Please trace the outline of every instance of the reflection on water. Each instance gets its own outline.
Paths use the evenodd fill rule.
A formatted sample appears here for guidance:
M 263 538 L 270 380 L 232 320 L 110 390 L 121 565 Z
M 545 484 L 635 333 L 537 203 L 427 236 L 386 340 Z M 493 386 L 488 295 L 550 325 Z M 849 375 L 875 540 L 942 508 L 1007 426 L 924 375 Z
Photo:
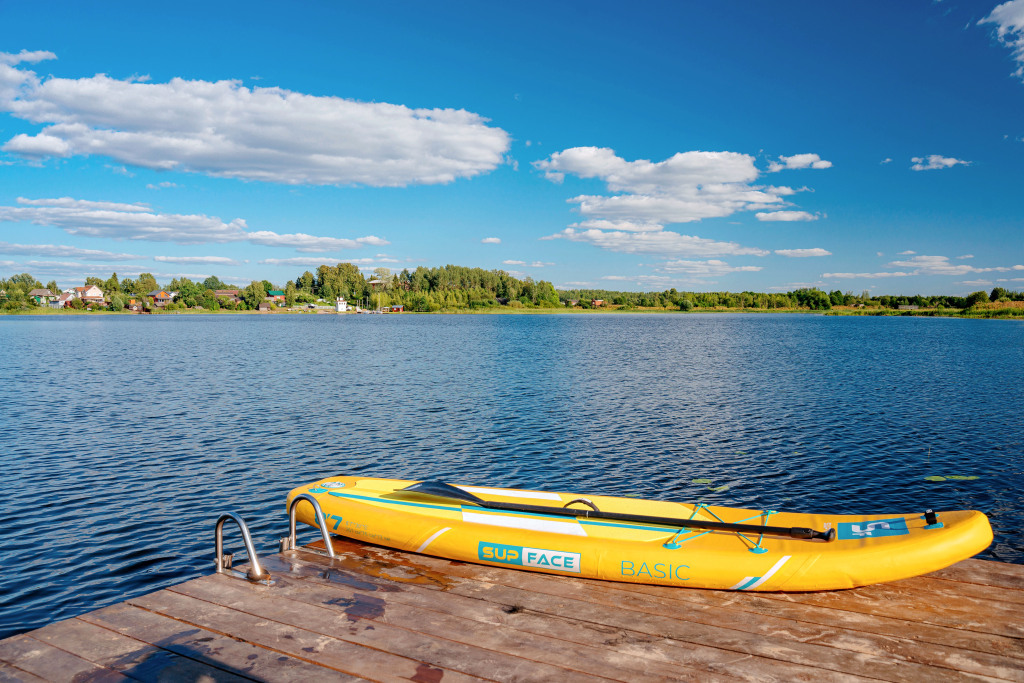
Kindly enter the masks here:
M 316 316 L 0 317 L 0 440 L 6 498 L 0 505 L 0 638 L 212 571 L 212 527 L 220 512 L 235 511 L 247 519 L 261 550 L 272 553 L 286 530 L 285 493 L 300 483 L 327 475 L 354 474 L 592 492 L 822 512 L 887 512 L 973 508 L 990 513 L 997 539 L 983 557 L 1023 563 L 1021 474 L 1024 448 L 1024 324 L 1009 321 L 853 318 L 786 315 L 518 315 L 514 316 Z M 924 481 L 928 475 L 978 476 L 977 480 Z M 241 548 L 232 526 L 227 546 Z

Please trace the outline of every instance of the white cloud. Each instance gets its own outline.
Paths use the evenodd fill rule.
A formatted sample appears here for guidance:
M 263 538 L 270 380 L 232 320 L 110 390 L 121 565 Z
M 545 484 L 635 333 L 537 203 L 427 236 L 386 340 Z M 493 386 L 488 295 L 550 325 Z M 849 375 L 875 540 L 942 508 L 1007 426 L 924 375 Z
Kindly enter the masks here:
M 958 265 L 950 263 L 949 257 L 941 256 L 918 255 L 911 259 L 903 261 L 895 261 L 888 264 L 889 266 L 916 269 L 915 274 L 932 275 L 961 275 L 971 273 L 978 273 L 998 271 L 1024 270 L 1024 265 L 979 268 L 964 264 Z
M 365 245 L 382 246 L 390 243 L 373 235 L 354 239 L 324 237 L 320 237 L 302 233 L 280 234 L 270 231 L 255 231 L 248 234 L 245 239 L 254 244 L 295 248 L 297 251 L 309 253 L 330 251 L 341 249 L 356 249 Z
M 807 248 L 805 249 L 784 249 L 774 250 L 774 253 L 782 256 L 799 258 L 806 257 L 811 257 L 830 256 L 832 253 L 822 248 Z
M 910 259 L 890 262 L 888 266 L 897 268 L 912 269 L 910 272 L 900 271 L 885 273 L 826 273 L 821 277 L 828 278 L 874 278 L 897 277 L 925 275 L 940 276 L 959 276 L 975 273 L 1018 271 L 1024 271 L 1024 265 L 1020 265 L 979 268 L 966 265 L 957 265 L 950 263 L 949 257 L 941 256 L 917 255 Z
M 995 7 L 989 15 L 979 21 L 979 25 L 989 23 L 997 25 L 997 36 L 1002 44 L 1011 49 L 1014 58 L 1018 65 L 1015 75 L 1024 79 L 1024 0 L 1010 0 Z
M 495 237 L 488 237 L 482 239 L 480 243 L 487 244 L 500 244 L 502 239 Z
M 821 159 L 819 155 L 815 154 L 799 154 L 788 157 L 784 156 L 780 156 L 778 162 L 770 162 L 768 172 L 777 172 L 786 169 L 826 169 L 832 167 L 832 163 Z
M 704 219 L 727 217 L 741 211 L 777 211 L 789 206 L 786 198 L 798 193 L 792 187 L 755 185 L 761 173 L 750 155 L 731 152 L 690 151 L 678 153 L 660 163 L 644 160 L 627 161 L 608 148 L 578 147 L 564 150 L 532 164 L 550 180 L 562 183 L 568 173 L 585 179 L 596 178 L 605 183 L 610 194 L 576 196 L 566 201 L 576 205 L 583 219 L 562 232 L 542 239 L 564 239 L 591 243 L 609 250 L 630 253 L 664 252 L 669 255 L 704 256 L 744 253 L 766 254 L 763 250 L 665 231 L 666 224 L 697 222 Z M 815 154 L 782 158 L 794 168 L 823 167 L 826 163 Z M 818 218 L 804 212 L 792 212 L 795 216 L 778 215 L 775 220 L 794 219 L 798 213 L 803 220 Z
M 773 212 L 759 212 L 754 215 L 759 221 L 778 222 L 812 221 L 818 220 L 819 216 L 803 211 L 775 211 Z
M 898 255 L 912 255 L 916 254 L 916 252 L 912 250 L 906 250 L 898 253 L 900 254 Z
M 589 220 L 571 224 L 569 227 L 578 228 L 618 231 L 639 232 L 654 232 L 663 230 L 664 226 L 658 223 L 639 223 L 627 220 Z
M 64 245 L 28 245 L 0 242 L 0 253 L 60 257 L 67 257 L 83 259 L 93 259 L 103 261 L 125 261 L 146 258 L 143 256 L 124 253 L 117 253 L 101 250 L 86 249 Z
M 831 279 L 872 279 L 896 277 L 904 277 L 913 275 L 916 273 L 900 272 L 880 272 L 876 273 L 824 273 L 821 277 Z
M 987 287 L 993 285 L 993 280 L 983 280 L 979 279 L 977 280 L 973 280 L 961 281 L 956 284 L 959 284 L 971 286 L 978 286 Z
M 912 158 L 913 165 L 911 167 L 913 171 L 933 170 L 950 168 L 959 165 L 970 165 L 972 162 L 951 158 L 943 157 L 939 155 L 930 155 L 927 157 L 916 157 Z
M 359 248 L 366 245 L 385 245 L 387 241 L 374 235 L 352 239 L 314 236 L 301 233 L 281 234 L 269 231 L 249 231 L 245 221 L 237 218 L 226 224 L 220 218 L 203 215 L 162 214 L 154 213 L 147 205 L 83 200 L 66 197 L 51 199 L 16 199 L 18 206 L 0 206 L 0 222 L 30 222 L 34 224 L 58 227 L 71 234 L 107 238 L 195 244 L 242 242 L 271 246 L 290 247 L 302 252 L 318 252 Z
M 955 257 L 959 260 L 967 259 L 971 259 L 974 258 L 974 254 L 966 254 Z
M 28 51 L 23 49 L 20 53 L 15 54 L 5 53 L 0 53 L 0 64 L 8 65 L 12 66 L 21 63 L 35 63 L 43 61 L 56 59 L 56 55 L 48 51 Z
M 385 263 L 393 264 L 399 263 L 398 259 L 377 256 L 372 258 L 351 258 L 345 259 L 341 258 L 303 257 L 281 258 L 274 258 L 262 259 L 258 263 L 262 265 L 287 266 L 310 267 L 315 268 L 321 265 L 328 265 L 342 263 L 349 263 L 362 266 L 379 265 Z
M 212 256 L 154 256 L 153 260 L 159 262 L 185 264 L 198 264 L 221 265 L 233 266 L 240 265 L 239 261 L 228 257 Z
M 641 253 L 685 256 L 766 255 L 770 252 L 757 248 L 745 247 L 733 242 L 721 242 L 667 231 L 631 233 L 622 231 L 578 230 L 570 227 L 559 233 L 541 238 L 542 240 L 561 239 L 577 242 L 588 243 L 607 250 L 624 253 Z
M 756 272 L 762 270 L 762 266 L 731 266 L 724 261 L 712 259 L 704 261 L 684 260 L 670 260 L 655 268 L 656 272 L 667 273 L 679 273 L 701 277 L 714 277 L 737 272 Z
M 880 163 L 880 165 L 883 165 L 891 163 L 894 160 L 891 158 L 884 158 Z
M 444 183 L 489 172 L 504 162 L 511 141 L 505 130 L 487 125 L 488 120 L 472 112 L 454 109 L 416 109 L 401 105 L 302 94 L 280 88 L 246 88 L 236 81 L 189 81 L 177 77 L 166 83 L 146 83 L 136 77 L 121 81 L 101 74 L 88 78 L 39 78 L 34 72 L 15 68 L 16 64 L 55 58 L 49 52 L 23 53 L 19 55 L 0 54 L 0 110 L 43 127 L 38 134 L 17 134 L 1 149 L 30 158 L 102 155 L 133 166 L 289 184 L 393 186 Z
M 344 260 L 338 258 L 292 257 L 293 258 L 275 258 L 261 259 L 258 263 L 262 265 L 287 266 L 316 267 L 322 265 L 329 265 L 332 263 L 339 263 Z
M 555 263 L 536 260 L 530 263 L 520 260 L 505 260 L 501 262 L 504 265 L 508 265 L 525 266 L 533 268 L 539 268 L 556 265 Z

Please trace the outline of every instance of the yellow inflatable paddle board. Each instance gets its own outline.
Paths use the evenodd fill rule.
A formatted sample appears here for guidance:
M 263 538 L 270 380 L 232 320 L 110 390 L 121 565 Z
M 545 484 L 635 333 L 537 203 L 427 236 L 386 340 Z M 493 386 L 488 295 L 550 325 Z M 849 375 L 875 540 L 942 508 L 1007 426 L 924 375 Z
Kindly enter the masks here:
M 328 532 L 392 548 L 461 561 L 565 575 L 626 582 L 749 591 L 810 591 L 848 588 L 926 574 L 984 551 L 994 538 L 986 515 L 975 510 L 873 515 L 802 514 L 606 496 L 496 488 L 361 477 L 334 477 L 298 487 L 289 493 L 288 504 L 299 494 L 310 494 L 321 506 Z M 300 499 L 296 511 L 298 521 L 317 526 L 313 505 Z

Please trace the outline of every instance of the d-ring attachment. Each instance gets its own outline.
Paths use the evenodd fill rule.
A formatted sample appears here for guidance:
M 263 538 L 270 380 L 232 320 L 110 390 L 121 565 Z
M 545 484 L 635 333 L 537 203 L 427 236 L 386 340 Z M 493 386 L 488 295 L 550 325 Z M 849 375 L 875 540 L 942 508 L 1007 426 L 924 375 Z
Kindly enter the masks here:
M 289 505 L 289 536 L 281 540 L 281 552 L 296 549 L 297 504 L 301 499 L 312 504 L 317 524 L 322 534 L 327 556 L 334 558 L 335 554 L 330 540 L 330 536 L 322 510 L 317 500 L 309 494 L 303 493 L 294 497 Z

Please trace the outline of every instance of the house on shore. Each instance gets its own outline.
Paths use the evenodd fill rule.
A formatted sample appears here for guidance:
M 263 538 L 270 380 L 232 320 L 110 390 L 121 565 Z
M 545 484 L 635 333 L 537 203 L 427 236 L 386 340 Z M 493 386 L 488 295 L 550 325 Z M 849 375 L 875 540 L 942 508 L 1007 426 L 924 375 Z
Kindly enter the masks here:
M 592 300 L 591 301 L 591 306 L 597 308 L 595 307 L 600 307 L 604 306 L 604 300 L 600 299 L 594 299 Z
M 42 288 L 44 289 L 33 289 L 27 294 L 30 298 L 34 299 L 36 303 L 43 306 L 47 306 L 59 296 L 55 294 L 48 289 Z
M 239 295 L 240 290 L 236 289 L 226 289 L 224 290 L 214 290 L 215 297 L 219 300 L 223 298 L 228 300 L 229 302 L 237 304 L 241 302 L 241 299 Z
M 81 299 L 85 304 L 104 304 L 104 294 L 96 285 L 89 285 L 87 286 L 77 287 L 73 288 L 75 298 Z
M 164 290 L 155 290 L 146 294 L 147 298 L 151 299 L 154 305 L 162 308 L 172 301 L 174 295 Z
M 270 301 L 276 304 L 281 304 L 285 303 L 285 295 L 284 291 L 280 290 L 271 290 L 266 293 L 266 300 Z
M 74 290 L 66 290 L 57 296 L 54 300 L 49 303 L 50 308 L 59 309 L 70 307 L 70 302 L 77 297 L 75 295 Z

